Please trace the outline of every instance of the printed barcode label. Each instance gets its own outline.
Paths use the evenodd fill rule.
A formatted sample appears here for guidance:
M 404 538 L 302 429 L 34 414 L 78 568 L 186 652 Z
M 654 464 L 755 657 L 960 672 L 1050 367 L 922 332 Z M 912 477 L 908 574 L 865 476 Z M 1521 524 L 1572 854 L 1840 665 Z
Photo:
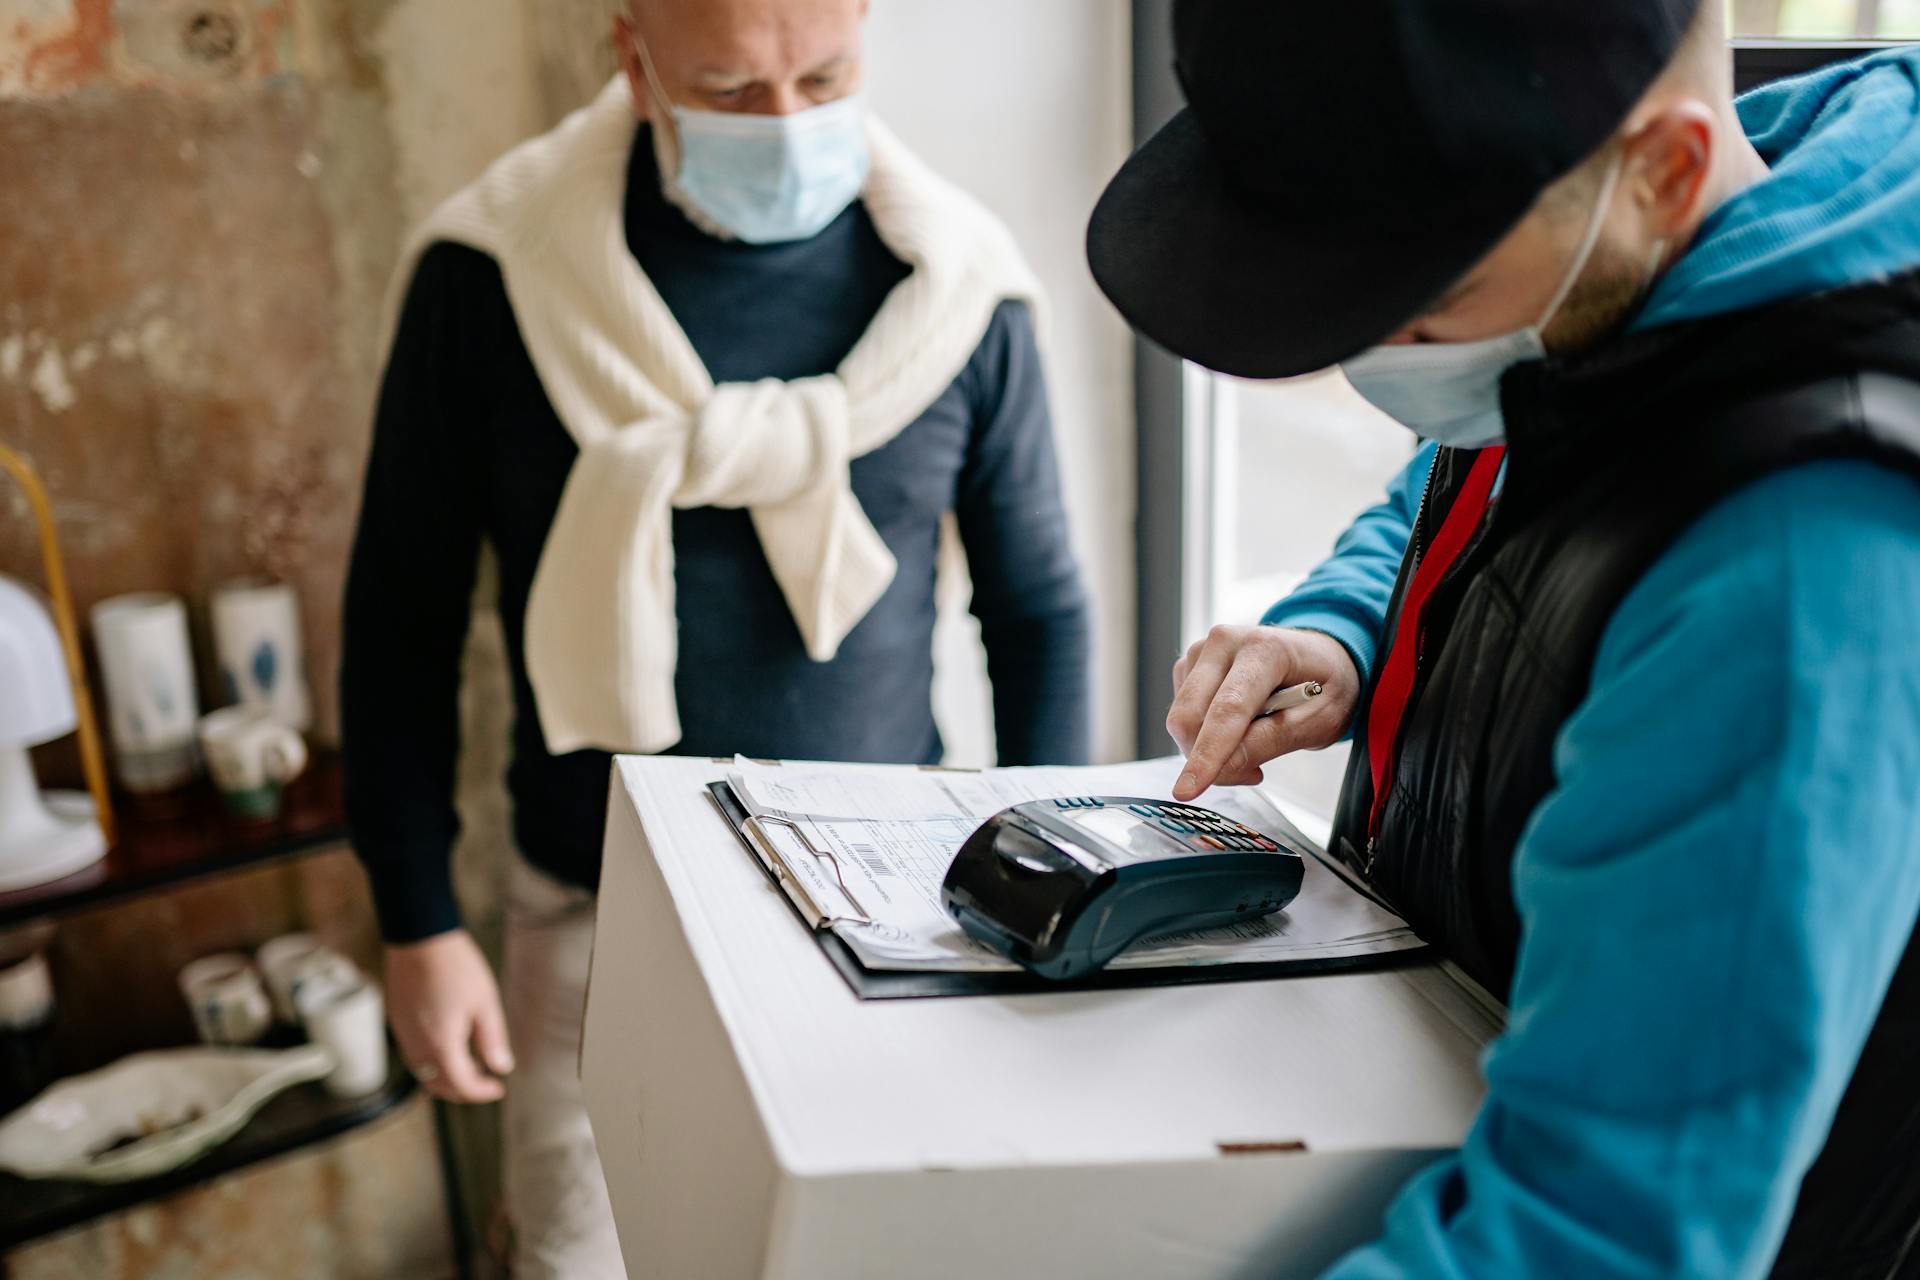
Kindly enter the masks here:
M 893 870 L 881 856 L 875 845 L 859 843 L 850 843 L 849 847 L 876 878 L 895 875 Z

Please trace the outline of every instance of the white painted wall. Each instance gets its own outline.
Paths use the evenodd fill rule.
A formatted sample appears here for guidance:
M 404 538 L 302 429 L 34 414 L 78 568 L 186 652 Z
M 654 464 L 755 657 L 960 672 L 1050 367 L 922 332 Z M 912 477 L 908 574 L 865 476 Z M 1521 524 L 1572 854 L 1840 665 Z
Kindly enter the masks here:
M 1007 222 L 1042 281 L 1050 302 L 1043 342 L 1073 532 L 1095 606 L 1095 755 L 1112 760 L 1130 755 L 1133 689 L 1135 475 L 1131 343 L 1126 328 L 1093 285 L 1082 248 L 1086 219 L 1102 187 L 1130 149 L 1130 7 L 1105 0 L 872 0 L 867 33 L 868 90 L 874 109 L 924 160 L 980 198 Z M 937 644 L 936 706 L 953 763 L 978 764 L 991 760 L 991 711 L 977 629 L 962 608 L 948 610 Z
M 411 229 L 448 196 L 478 176 L 495 158 L 543 127 L 533 64 L 527 53 L 532 16 L 523 12 L 520 0 L 402 0 L 388 8 L 373 37 L 384 73 L 386 124 L 396 153 L 394 179 L 405 227 Z

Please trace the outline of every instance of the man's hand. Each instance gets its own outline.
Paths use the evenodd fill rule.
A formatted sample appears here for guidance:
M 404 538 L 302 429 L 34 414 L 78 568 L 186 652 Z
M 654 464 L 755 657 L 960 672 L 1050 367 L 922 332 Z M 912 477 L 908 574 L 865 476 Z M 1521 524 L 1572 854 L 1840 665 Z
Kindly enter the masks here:
M 1262 763 L 1294 750 L 1322 748 L 1338 740 L 1348 727 L 1361 690 L 1357 669 L 1345 647 L 1323 633 L 1266 626 L 1220 626 L 1189 648 L 1173 669 L 1175 697 L 1165 724 L 1188 761 L 1173 791 L 1176 800 L 1191 800 L 1212 784 L 1242 785 L 1259 783 Z M 1320 681 L 1324 692 L 1296 708 L 1256 719 L 1259 709 L 1276 689 L 1307 681 Z
M 389 946 L 385 955 L 388 1017 L 407 1062 L 428 1092 L 449 1102 L 494 1102 L 505 1094 L 500 1078 L 513 1070 L 513 1059 L 497 984 L 484 957 L 468 932 L 457 929 L 416 943 Z

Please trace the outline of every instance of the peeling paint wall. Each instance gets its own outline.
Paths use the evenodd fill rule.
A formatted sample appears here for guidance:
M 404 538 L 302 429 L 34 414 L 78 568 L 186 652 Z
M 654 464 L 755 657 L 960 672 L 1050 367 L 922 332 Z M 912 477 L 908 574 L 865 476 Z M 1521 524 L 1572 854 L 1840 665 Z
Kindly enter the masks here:
M 300 166 L 311 153 L 313 94 L 298 79 L 274 77 L 246 91 L 194 98 L 154 89 L 78 90 L 65 99 L 19 99 L 0 104 L 0 155 L 43 157 L 29 182 L 0 182 L 0 242 L 25 249 L 0 259 L 0 340 L 22 352 L 17 375 L 0 368 L 0 432 L 35 461 L 52 491 L 76 589 L 84 601 L 121 591 L 162 587 L 199 599 L 220 578 L 258 569 L 288 577 L 301 588 L 316 678 L 330 673 L 339 556 L 352 514 L 336 500 L 354 481 L 355 411 L 364 391 L 342 380 L 334 351 L 339 295 L 324 210 Z
M 0 54 L 0 93 L 10 97 L 56 96 L 97 83 L 139 86 L 213 85 L 268 75 L 285 59 L 281 39 L 288 25 L 289 5 L 283 0 L 153 0 L 142 3 L 119 3 L 115 0 L 13 0 L 4 14 L 6 51 Z
M 120 591 L 161 587 L 199 601 L 224 576 L 263 571 L 290 578 L 301 592 L 321 738 L 332 737 L 338 601 L 379 356 L 374 337 L 403 228 L 499 152 L 543 123 L 519 0 L 68 0 L 0 2 L 0 437 L 28 452 L 51 486 L 81 604 Z M 20 572 L 33 562 L 14 518 L 0 535 L 0 570 Z M 0 514 L 21 515 L 20 498 L 9 494 Z
M 0 0 L 0 439 L 28 454 L 50 487 L 79 608 L 121 591 L 161 588 L 187 597 L 203 644 L 207 592 L 222 578 L 261 570 L 289 579 L 300 593 L 320 740 L 333 739 L 338 606 L 381 355 L 376 344 L 395 257 L 407 226 L 502 151 L 572 108 L 590 87 L 551 69 L 593 66 L 609 7 L 596 0 L 15 0 Z M 13 1254 L 3 1267 L 23 1276 L 436 1275 L 449 1265 L 444 1212 L 424 1107 L 388 1127 Z M 170 1023 L 172 972 L 183 957 L 311 925 L 377 960 L 363 882 L 341 854 L 298 874 L 251 877 L 82 916 L 65 924 L 52 956 L 74 1035 L 69 1053 L 92 1059 L 188 1032 Z M 463 765 L 461 805 L 470 831 L 457 858 L 463 902 L 483 941 L 493 933 L 506 826 L 499 786 L 505 747 L 505 678 L 498 633 L 482 603 L 470 658 L 466 712 L 476 746 Z M 490 1114 L 469 1110 L 455 1128 L 471 1170 L 470 1212 L 484 1222 L 496 1160 Z M 0 572 L 41 580 L 23 498 L 0 488 Z M 287 1223 L 301 1223 L 302 1248 L 286 1249 Z M 116 1001 L 144 1016 L 116 1020 Z

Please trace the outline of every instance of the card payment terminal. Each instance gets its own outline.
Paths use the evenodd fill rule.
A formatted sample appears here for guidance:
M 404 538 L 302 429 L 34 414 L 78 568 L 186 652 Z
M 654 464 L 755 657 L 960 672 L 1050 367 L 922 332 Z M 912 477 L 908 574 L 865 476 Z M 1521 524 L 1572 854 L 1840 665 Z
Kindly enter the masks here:
M 1191 805 L 1128 797 L 1070 797 L 1023 803 L 996 814 L 967 839 L 946 872 L 942 888 L 943 904 L 968 934 L 1039 975 L 1057 979 L 1083 976 L 1100 968 L 1137 938 L 1216 926 L 1266 915 L 1287 905 L 1299 892 L 1305 867 L 1301 851 L 1211 810 Z

